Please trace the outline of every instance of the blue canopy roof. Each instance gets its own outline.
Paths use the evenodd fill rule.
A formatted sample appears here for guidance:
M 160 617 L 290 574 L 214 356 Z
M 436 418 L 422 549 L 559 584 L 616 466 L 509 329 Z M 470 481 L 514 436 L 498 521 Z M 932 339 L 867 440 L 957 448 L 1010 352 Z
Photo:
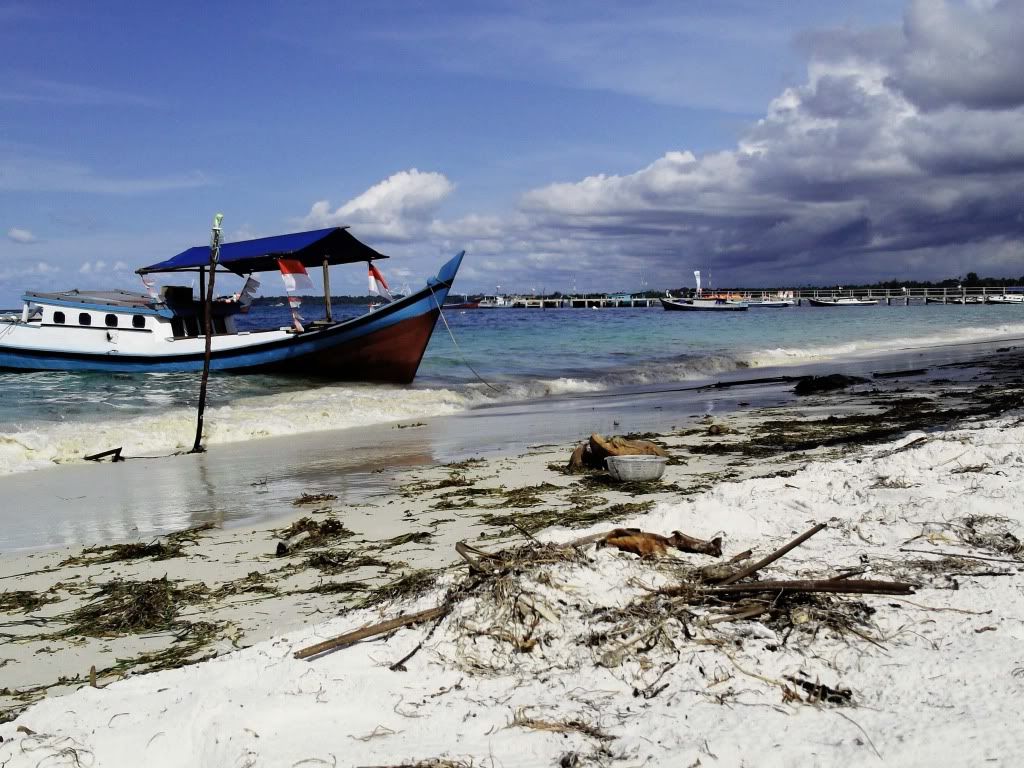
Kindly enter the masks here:
M 325 258 L 332 265 L 387 258 L 355 238 L 343 226 L 324 229 L 221 244 L 218 264 L 238 274 L 278 270 L 277 259 L 282 257 L 301 261 L 305 267 L 322 266 Z M 138 274 L 193 270 L 208 266 L 210 259 L 210 246 L 195 246 L 169 259 L 137 270 Z

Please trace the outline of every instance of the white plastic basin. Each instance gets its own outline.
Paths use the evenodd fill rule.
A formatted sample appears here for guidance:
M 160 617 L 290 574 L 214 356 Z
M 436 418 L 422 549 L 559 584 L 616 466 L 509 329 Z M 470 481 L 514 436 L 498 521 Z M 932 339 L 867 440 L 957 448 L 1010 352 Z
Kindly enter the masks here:
M 605 463 L 610 475 L 617 481 L 648 481 L 660 478 L 664 472 L 668 459 L 665 457 L 649 455 L 625 455 L 623 456 L 610 456 L 606 458 Z

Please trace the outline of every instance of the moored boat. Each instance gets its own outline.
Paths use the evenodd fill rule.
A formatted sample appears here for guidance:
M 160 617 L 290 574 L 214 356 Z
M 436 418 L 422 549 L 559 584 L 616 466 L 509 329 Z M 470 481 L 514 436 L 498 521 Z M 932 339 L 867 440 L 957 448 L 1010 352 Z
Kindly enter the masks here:
M 795 301 L 791 299 L 765 299 L 760 301 L 753 301 L 747 302 L 750 308 L 783 308 L 795 306 Z
M 747 303 L 723 298 L 705 298 L 683 299 L 660 298 L 661 304 L 665 310 L 674 311 L 745 311 L 749 308 Z
M 372 279 L 377 274 L 373 261 L 388 258 L 359 241 L 342 227 L 318 230 L 220 245 L 218 272 L 229 271 L 240 276 L 260 272 L 294 269 L 321 266 L 325 275 L 325 319 L 304 326 L 296 319 L 294 326 L 249 331 L 237 329 L 234 316 L 245 309 L 245 293 L 212 302 L 211 370 L 238 373 L 268 373 L 387 383 L 412 382 L 464 254 L 455 255 L 421 290 L 384 304 L 364 315 L 337 323 L 331 319 L 328 266 L 366 262 Z M 67 291 L 55 293 L 25 293 L 21 317 L 0 323 L 0 369 L 94 371 L 142 373 L 202 370 L 205 344 L 204 302 L 193 297 L 192 287 L 168 286 L 149 295 L 118 291 Z M 210 248 L 200 246 L 185 251 L 172 258 L 137 270 L 139 274 L 198 272 L 203 286 L 209 268 Z
M 811 306 L 822 307 L 872 306 L 878 304 L 878 300 L 870 299 L 859 299 L 852 297 L 838 297 L 825 299 L 819 298 L 809 298 L 808 300 Z
M 1024 304 L 1024 294 L 1003 294 L 1001 295 L 990 295 L 985 297 L 985 303 L 990 304 Z
M 971 305 L 980 305 L 985 303 L 984 297 L 980 296 L 956 296 L 954 297 L 926 297 L 925 304 L 948 304 Z
M 694 271 L 696 287 L 696 292 L 694 297 L 690 299 L 677 299 L 672 297 L 670 292 L 666 290 L 666 296 L 659 299 L 664 310 L 671 311 L 745 311 L 749 308 L 747 302 L 732 296 L 715 295 L 707 296 L 703 292 L 701 284 L 701 275 L 699 270 Z

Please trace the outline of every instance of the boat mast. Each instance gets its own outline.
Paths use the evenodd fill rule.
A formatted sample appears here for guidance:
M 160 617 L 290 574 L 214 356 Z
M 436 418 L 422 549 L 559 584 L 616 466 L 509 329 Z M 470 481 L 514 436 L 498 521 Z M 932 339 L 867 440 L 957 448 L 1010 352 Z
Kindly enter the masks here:
M 327 322 L 332 322 L 332 311 L 330 295 L 329 262 L 329 257 L 325 255 L 323 259 L 323 275 L 324 297 L 325 318 Z
M 200 453 L 205 451 L 201 444 L 208 381 L 211 359 L 212 331 L 212 306 L 216 268 L 219 260 L 222 214 L 215 215 L 211 231 L 210 260 L 210 279 L 209 290 L 203 296 L 204 305 L 205 337 L 204 363 L 202 373 L 197 416 L 197 427 L 194 444 L 190 453 Z M 205 271 L 201 270 L 201 276 Z

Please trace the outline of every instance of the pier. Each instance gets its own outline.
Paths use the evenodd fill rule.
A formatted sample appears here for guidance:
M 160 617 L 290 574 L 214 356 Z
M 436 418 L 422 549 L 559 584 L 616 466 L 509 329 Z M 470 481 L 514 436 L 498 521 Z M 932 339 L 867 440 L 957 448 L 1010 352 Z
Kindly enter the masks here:
M 843 289 L 839 288 L 771 289 L 718 289 L 706 291 L 704 295 L 717 295 L 752 301 L 780 298 L 792 299 L 800 306 L 810 298 L 833 299 L 842 297 L 875 300 L 882 304 L 915 304 L 934 303 L 947 304 L 984 303 L 988 298 L 1007 294 L 1021 295 L 1024 288 L 1017 286 L 1009 288 L 1000 286 L 973 286 L 967 287 L 882 289 L 874 288 Z M 641 295 L 637 296 L 621 293 L 542 296 L 512 295 L 503 296 L 498 308 L 537 309 L 582 309 L 641 308 L 660 307 L 660 296 Z M 695 293 L 691 290 L 683 293 L 682 298 L 691 298 Z

